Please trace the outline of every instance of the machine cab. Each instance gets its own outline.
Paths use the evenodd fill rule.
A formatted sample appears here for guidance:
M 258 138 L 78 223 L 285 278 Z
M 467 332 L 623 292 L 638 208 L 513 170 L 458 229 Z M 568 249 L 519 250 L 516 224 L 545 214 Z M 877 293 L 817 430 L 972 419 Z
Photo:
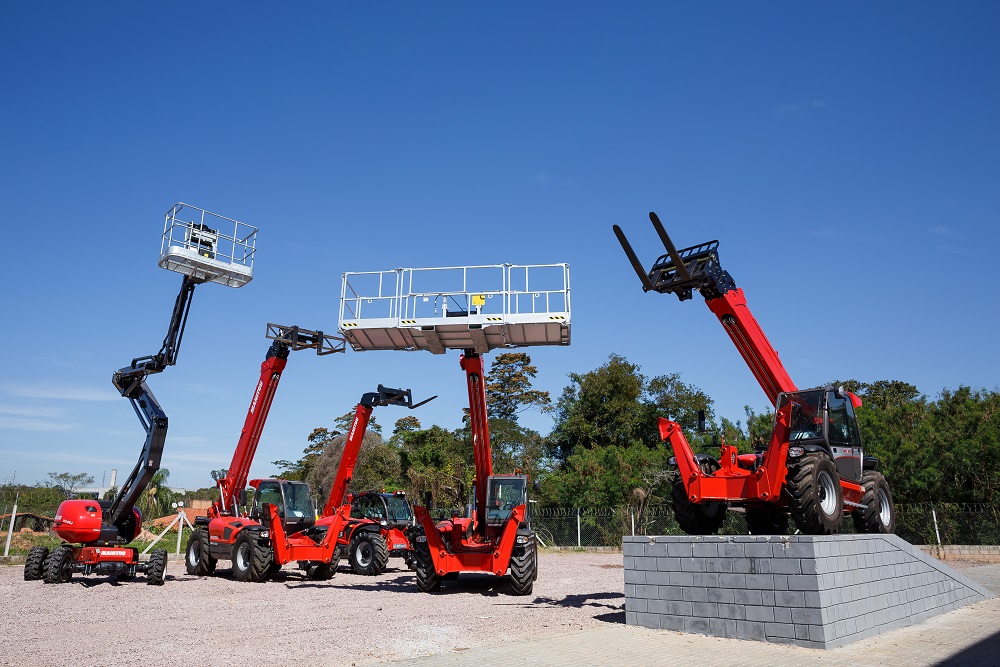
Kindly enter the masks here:
M 273 479 L 260 481 L 254 498 L 251 516 L 257 518 L 263 516 L 261 510 L 264 503 L 269 503 L 275 506 L 281 519 L 284 530 L 288 533 L 298 532 L 314 525 L 316 516 L 309 486 L 303 482 Z
M 510 517 L 513 509 L 518 506 L 527 504 L 527 475 L 493 475 L 488 478 L 486 517 L 488 525 L 495 526 L 504 524 Z
M 351 518 L 369 519 L 379 522 L 385 522 L 389 526 L 401 529 L 413 524 L 413 515 L 409 504 L 403 492 L 389 493 L 367 492 L 355 496 L 351 503 Z
M 806 390 L 779 394 L 776 406 L 776 416 L 783 411 L 789 411 L 789 445 L 803 447 L 808 450 L 818 446 L 828 452 L 834 461 L 841 477 L 854 481 L 860 480 L 862 473 L 863 450 L 854 408 L 855 397 L 841 388 L 827 388 Z

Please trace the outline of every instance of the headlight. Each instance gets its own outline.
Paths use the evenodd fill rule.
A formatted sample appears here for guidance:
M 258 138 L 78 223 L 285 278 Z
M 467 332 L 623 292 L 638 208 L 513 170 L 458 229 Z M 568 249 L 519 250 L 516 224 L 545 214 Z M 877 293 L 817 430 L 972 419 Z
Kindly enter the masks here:
M 514 543 L 523 545 L 529 543 L 530 539 L 529 536 L 521 535 L 517 535 Z
M 421 535 L 417 536 L 415 541 L 419 543 L 426 543 L 427 540 L 426 535 Z
M 788 456 L 792 458 L 797 458 L 803 456 L 805 452 L 804 448 L 799 446 L 793 446 L 788 448 Z
M 259 532 L 259 537 L 264 538 L 270 538 L 269 531 L 265 530 Z

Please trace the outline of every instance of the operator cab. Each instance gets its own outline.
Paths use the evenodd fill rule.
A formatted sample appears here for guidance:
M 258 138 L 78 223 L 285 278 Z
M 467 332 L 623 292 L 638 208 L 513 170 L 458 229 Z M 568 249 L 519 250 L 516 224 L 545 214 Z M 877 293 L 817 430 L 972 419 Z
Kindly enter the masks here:
M 796 448 L 803 452 L 820 448 L 830 454 L 840 475 L 845 479 L 856 481 L 861 479 L 863 455 L 861 440 L 854 408 L 855 397 L 841 388 L 827 387 L 779 394 L 775 412 L 776 416 L 785 410 L 789 410 L 789 454 L 794 456 Z
M 351 518 L 370 519 L 380 523 L 385 521 L 388 526 L 403 529 L 413 524 L 413 515 L 408 501 L 402 492 L 392 493 L 382 493 L 371 491 L 355 495 L 351 503 Z
M 261 510 L 264 503 L 269 503 L 275 506 L 282 521 L 282 525 L 286 533 L 292 533 L 301 531 L 313 526 L 316 518 L 315 508 L 313 504 L 309 486 L 303 482 L 271 479 L 273 480 L 263 480 L 258 484 L 251 511 L 251 517 L 259 519 L 263 514 Z
M 510 517 L 513 509 L 518 506 L 527 504 L 527 475 L 495 475 L 488 478 L 486 509 L 487 524 L 492 526 L 503 525 Z

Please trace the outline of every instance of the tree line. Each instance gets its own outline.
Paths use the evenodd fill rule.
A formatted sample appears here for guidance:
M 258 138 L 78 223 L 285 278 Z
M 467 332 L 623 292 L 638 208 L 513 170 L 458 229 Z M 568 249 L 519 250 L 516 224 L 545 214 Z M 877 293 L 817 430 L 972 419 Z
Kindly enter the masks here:
M 695 451 L 713 453 L 712 430 L 746 453 L 768 445 L 774 416 L 770 410 L 758 413 L 746 406 L 740 419 L 716 414 L 711 396 L 675 373 L 649 377 L 624 357 L 613 353 L 602 366 L 584 373 L 573 373 L 557 400 L 531 385 L 538 372 L 527 353 L 501 353 L 492 360 L 486 388 L 494 470 L 500 474 L 520 470 L 540 482 L 540 493 L 534 495 L 540 506 L 583 507 L 633 506 L 639 509 L 669 501 L 671 469 L 667 461 L 672 452 L 659 440 L 657 417 L 679 422 Z M 855 392 L 864 401 L 857 413 L 866 455 L 877 456 L 897 503 L 1000 503 L 1000 470 L 990 462 L 1000 459 L 1000 392 L 964 386 L 943 390 L 933 399 L 903 380 L 881 380 L 868 383 L 847 379 L 828 383 Z M 429 497 L 435 507 L 460 507 L 469 501 L 474 475 L 472 440 L 467 414 L 460 428 L 451 430 L 435 424 L 425 428 L 412 414 L 397 420 L 388 435 L 373 415 L 363 441 L 350 490 L 403 490 L 418 503 Z M 353 416 L 352 410 L 325 427 L 312 429 L 300 459 L 275 461 L 274 476 L 309 482 L 321 499 L 332 483 Z M 218 492 L 211 487 L 179 496 L 165 485 L 169 472 L 162 468 L 139 503 L 147 519 L 170 513 L 172 501 L 216 498 Z M 53 473 L 43 486 L 60 499 L 93 481 L 65 473 Z M 554 427 L 546 436 L 522 425 L 518 418 L 529 409 L 553 415 Z M 704 410 L 709 428 L 707 433 L 696 432 L 698 412 Z M 211 475 L 217 480 L 226 470 L 214 470 Z
M 492 362 L 486 385 L 492 451 L 495 472 L 523 471 L 540 482 L 539 505 L 573 507 L 629 505 L 639 508 L 668 501 L 670 485 L 669 449 L 659 440 L 657 417 L 666 417 L 681 424 L 694 450 L 713 453 L 713 430 L 746 453 L 768 445 L 774 413 L 746 408 L 739 419 L 716 414 L 711 396 L 676 373 L 649 377 L 624 357 L 613 353 L 599 368 L 569 375 L 569 383 L 556 400 L 531 386 L 537 372 L 528 354 L 517 352 L 496 355 Z M 866 454 L 878 458 L 898 503 L 1000 503 L 1000 471 L 989 463 L 1000 456 L 1000 392 L 961 386 L 930 398 L 909 383 L 893 380 L 874 381 L 834 380 L 828 384 L 846 387 L 864 400 L 857 412 Z M 425 429 L 416 417 L 408 416 L 397 421 L 387 438 L 374 419 L 365 436 L 351 490 L 375 489 L 402 490 L 421 502 L 428 494 L 436 507 L 459 507 L 468 502 L 474 476 L 472 438 L 467 418 L 453 431 L 434 424 Z M 313 429 L 301 459 L 276 461 L 279 476 L 307 481 L 316 489 L 329 490 L 353 414 L 348 412 L 330 428 Z M 520 425 L 519 417 L 525 410 L 539 410 L 554 415 L 554 428 L 546 436 Z M 698 412 L 704 410 L 709 427 L 706 433 L 697 433 Z

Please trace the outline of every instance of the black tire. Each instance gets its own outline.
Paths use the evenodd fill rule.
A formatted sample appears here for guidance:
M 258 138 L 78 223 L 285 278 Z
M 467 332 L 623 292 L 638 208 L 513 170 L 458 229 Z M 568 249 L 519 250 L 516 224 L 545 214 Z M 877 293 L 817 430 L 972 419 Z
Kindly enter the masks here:
M 164 584 L 167 561 L 167 550 L 155 550 L 150 553 L 150 558 L 147 565 L 146 576 L 146 584 L 159 586 Z
M 273 576 L 282 570 L 282 564 L 274 560 L 273 559 L 267 570 L 267 577 Z
M 680 527 L 685 533 L 693 535 L 703 535 L 716 534 L 723 525 L 728 507 L 726 503 L 715 501 L 696 503 L 692 502 L 688 496 L 682 480 L 679 475 L 674 479 L 671 491 L 671 498 L 674 515 Z M 713 461 L 703 461 L 698 464 L 704 474 L 712 475 L 719 469 L 719 465 Z
M 61 546 L 51 552 L 45 562 L 43 579 L 45 583 L 52 584 L 70 582 L 72 574 L 73 550 L 69 547 L 65 546 Z
M 761 508 L 747 508 L 745 515 L 748 532 L 753 535 L 784 535 L 788 533 L 788 525 L 789 515 L 783 511 Z
M 49 552 L 48 548 L 43 546 L 37 546 L 30 549 L 26 558 L 24 572 L 24 581 L 33 581 L 42 579 L 45 569 L 45 562 L 48 556 Z
M 232 556 L 233 575 L 236 580 L 244 582 L 260 582 L 265 580 L 272 562 L 271 550 L 268 544 L 258 539 L 255 533 L 248 531 L 242 531 L 234 544 Z
M 532 593 L 534 581 L 537 577 L 537 550 L 533 534 L 528 544 L 515 548 L 511 556 L 509 568 L 510 576 L 510 590 L 513 595 L 528 595 Z
M 372 576 L 381 574 L 386 568 L 389 556 L 387 546 L 383 537 L 377 533 L 367 531 L 358 534 L 351 540 L 348 557 L 352 570 L 357 574 Z
M 211 556 L 209 548 L 210 546 L 208 532 L 206 528 L 198 528 L 193 531 L 188 541 L 185 558 L 186 570 L 188 574 L 196 576 L 205 576 L 213 573 L 216 569 L 217 559 Z
M 322 581 L 329 580 L 333 577 L 336 570 L 336 564 L 332 562 L 328 563 L 320 562 L 312 562 L 307 567 L 306 573 L 309 578 Z
M 416 566 L 415 573 L 418 590 L 422 592 L 433 592 L 440 589 L 441 578 L 436 571 L 425 536 L 423 527 L 417 527 L 412 532 L 411 544 Z
M 861 504 L 865 505 L 867 509 L 857 509 L 852 515 L 856 531 L 862 533 L 895 533 L 895 513 L 894 504 L 889 486 L 883 475 L 876 471 L 871 470 L 864 472 L 860 483 L 863 489 Z
M 787 495 L 788 505 L 794 523 L 803 534 L 822 535 L 836 534 L 839 530 L 843 517 L 843 499 L 839 475 L 833 461 L 825 454 L 808 454 L 788 464 L 785 490 Z

